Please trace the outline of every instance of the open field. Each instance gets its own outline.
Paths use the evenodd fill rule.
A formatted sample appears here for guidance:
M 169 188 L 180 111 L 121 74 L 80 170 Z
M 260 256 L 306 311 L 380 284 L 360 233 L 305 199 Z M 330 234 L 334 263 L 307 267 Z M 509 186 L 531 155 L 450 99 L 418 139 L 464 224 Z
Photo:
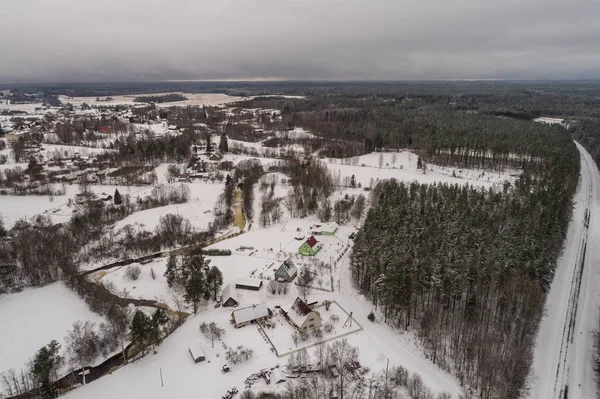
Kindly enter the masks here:
M 90 320 L 97 323 L 104 322 L 103 318 L 89 310 L 88 306 L 75 294 L 61 283 L 54 283 L 41 288 L 28 288 L 18 293 L 0 295 L 0 320 L 2 320 L 2 338 L 0 342 L 0 372 L 13 368 L 17 371 L 26 367 L 29 358 L 33 356 L 37 350 L 54 339 L 64 345 L 64 338 L 74 322 L 79 320 L 84 321 Z

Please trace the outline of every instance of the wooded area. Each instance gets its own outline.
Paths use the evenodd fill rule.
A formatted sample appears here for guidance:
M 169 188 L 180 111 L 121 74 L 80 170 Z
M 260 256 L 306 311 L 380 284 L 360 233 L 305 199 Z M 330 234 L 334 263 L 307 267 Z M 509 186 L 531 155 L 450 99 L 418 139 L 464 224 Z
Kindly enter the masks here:
M 571 199 L 577 185 L 579 166 L 578 153 L 567 132 L 528 122 L 501 119 L 495 122 L 499 135 L 489 130 L 488 147 L 483 146 L 466 157 L 446 158 L 449 165 L 479 163 L 480 168 L 496 168 L 498 163 L 481 162 L 478 153 L 490 153 L 495 144 L 504 143 L 506 155 L 517 157 L 524 170 L 513 189 L 506 186 L 502 191 L 478 190 L 464 186 L 407 184 L 390 181 L 380 184 L 373 192 L 374 207 L 369 211 L 363 228 L 357 237 L 352 257 L 352 274 L 355 285 L 380 308 L 388 322 L 405 330 L 415 331 L 430 358 L 465 383 L 479 390 L 484 398 L 520 397 L 530 367 L 533 341 L 542 312 L 544 302 L 564 240 L 570 216 Z M 463 142 L 477 142 L 478 131 L 464 130 Z M 508 133 L 525 127 L 526 122 L 532 129 L 510 139 Z M 481 126 L 489 126 L 486 116 L 472 116 L 481 119 Z

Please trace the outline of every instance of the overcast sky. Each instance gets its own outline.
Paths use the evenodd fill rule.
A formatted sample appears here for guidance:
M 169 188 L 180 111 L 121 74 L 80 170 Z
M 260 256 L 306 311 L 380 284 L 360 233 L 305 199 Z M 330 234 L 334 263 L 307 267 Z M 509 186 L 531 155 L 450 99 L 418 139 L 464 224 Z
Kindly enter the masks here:
M 600 2 L 595 0 L 213 0 L 7 0 L 0 3 L 0 82 L 50 82 L 251 79 L 405 80 L 418 79 L 577 79 L 600 78 Z

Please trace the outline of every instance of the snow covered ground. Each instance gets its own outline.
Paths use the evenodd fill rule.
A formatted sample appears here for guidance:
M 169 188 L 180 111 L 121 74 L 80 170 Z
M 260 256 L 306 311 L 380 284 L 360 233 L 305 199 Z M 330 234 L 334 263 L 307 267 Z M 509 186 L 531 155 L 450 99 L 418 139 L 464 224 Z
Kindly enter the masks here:
M 214 220 L 213 208 L 219 196 L 223 191 L 224 185 L 219 183 L 207 183 L 200 181 L 194 181 L 190 183 L 185 183 L 190 189 L 190 200 L 186 203 L 169 205 L 137 212 L 116 223 L 112 228 L 116 231 L 129 224 L 144 230 L 153 231 L 159 223 L 160 217 L 170 213 L 179 215 L 190 220 L 192 227 L 201 230 L 207 229 L 209 224 Z
M 87 157 L 103 154 L 107 152 L 114 152 L 114 150 L 105 149 L 101 148 L 85 147 L 81 146 L 73 146 L 49 144 L 44 144 L 43 147 L 42 153 L 45 157 L 46 160 L 51 160 L 57 158 L 70 158 L 74 157 L 76 153 L 80 156 L 89 156 Z
M 27 362 L 35 353 L 39 349 L 54 339 L 64 345 L 64 338 L 74 322 L 79 320 L 99 323 L 105 321 L 102 317 L 92 312 L 85 303 L 74 293 L 61 283 L 55 283 L 41 288 L 29 288 L 19 293 L 0 295 L 0 317 L 2 328 L 2 339 L 0 339 L 0 372 L 12 369 L 19 370 L 26 367 Z
M 537 122 L 548 124 L 559 124 L 563 125 L 564 123 L 564 119 L 547 117 L 537 117 L 539 118 L 535 118 L 534 121 Z
M 334 177 L 339 174 L 343 185 L 345 179 L 355 175 L 356 183 L 364 187 L 375 186 L 378 181 L 393 178 L 407 182 L 416 181 L 420 183 L 431 184 L 437 182 L 462 185 L 467 184 L 489 188 L 500 189 L 505 181 L 514 182 L 520 172 L 513 171 L 498 173 L 473 169 L 465 169 L 428 165 L 425 174 L 422 169 L 417 169 L 418 156 L 408 151 L 402 151 L 397 153 L 372 153 L 353 158 L 341 159 L 326 159 L 328 168 Z M 382 168 L 379 168 L 379 157 L 383 158 Z M 395 154 L 396 162 L 392 162 Z
M 157 104 L 162 107 L 173 106 L 220 105 L 231 102 L 239 101 L 245 99 L 244 97 L 229 96 L 225 94 L 215 93 L 153 93 L 137 94 L 117 96 L 113 96 L 111 101 L 97 101 L 97 97 L 75 97 L 59 96 L 59 100 L 64 104 L 70 103 L 76 106 L 81 106 L 84 102 L 91 106 L 101 107 L 104 106 L 129 105 L 138 104 L 142 106 L 146 104 L 142 103 L 134 103 L 133 99 L 137 97 L 158 96 L 168 94 L 180 94 L 185 96 L 189 100 Z M 101 96 L 100 100 L 104 100 L 106 98 Z
M 530 398 L 563 398 L 568 384 L 568 397 L 583 398 L 594 398 L 596 389 L 591 362 L 593 339 L 593 331 L 598 328 L 598 321 L 600 301 L 597 289 L 600 285 L 600 250 L 594 245 L 600 238 L 600 172 L 588 152 L 578 144 L 582 162 L 580 182 L 574 200 L 573 218 L 570 224 L 562 256 L 559 260 L 554 278 L 546 300 L 545 315 L 540 324 L 534 352 L 533 367 L 530 375 L 531 385 Z M 590 220 L 588 230 L 583 224 L 586 209 L 590 210 Z
M 49 215 L 53 223 L 63 223 L 68 221 L 72 214 L 74 207 L 69 205 L 69 200 L 72 200 L 79 191 L 78 185 L 66 185 L 66 194 L 51 198 L 47 196 L 28 196 L 0 195 L 0 216 L 4 220 L 5 227 L 9 228 L 13 226 L 16 221 L 20 219 L 28 219 L 39 214 Z M 117 187 L 122 195 L 129 194 L 133 201 L 138 197 L 143 197 L 151 193 L 153 186 L 122 186 L 100 185 L 91 185 L 90 190 L 100 196 L 113 195 Z

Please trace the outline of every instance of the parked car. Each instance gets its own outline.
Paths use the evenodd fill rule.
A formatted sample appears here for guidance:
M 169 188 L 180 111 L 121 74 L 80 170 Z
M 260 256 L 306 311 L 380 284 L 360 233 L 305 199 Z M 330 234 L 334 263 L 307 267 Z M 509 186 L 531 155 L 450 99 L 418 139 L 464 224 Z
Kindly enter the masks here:
M 219 303 L 218 301 L 216 304 L 215 302 L 214 308 L 219 308 L 221 305 L 220 301 Z

